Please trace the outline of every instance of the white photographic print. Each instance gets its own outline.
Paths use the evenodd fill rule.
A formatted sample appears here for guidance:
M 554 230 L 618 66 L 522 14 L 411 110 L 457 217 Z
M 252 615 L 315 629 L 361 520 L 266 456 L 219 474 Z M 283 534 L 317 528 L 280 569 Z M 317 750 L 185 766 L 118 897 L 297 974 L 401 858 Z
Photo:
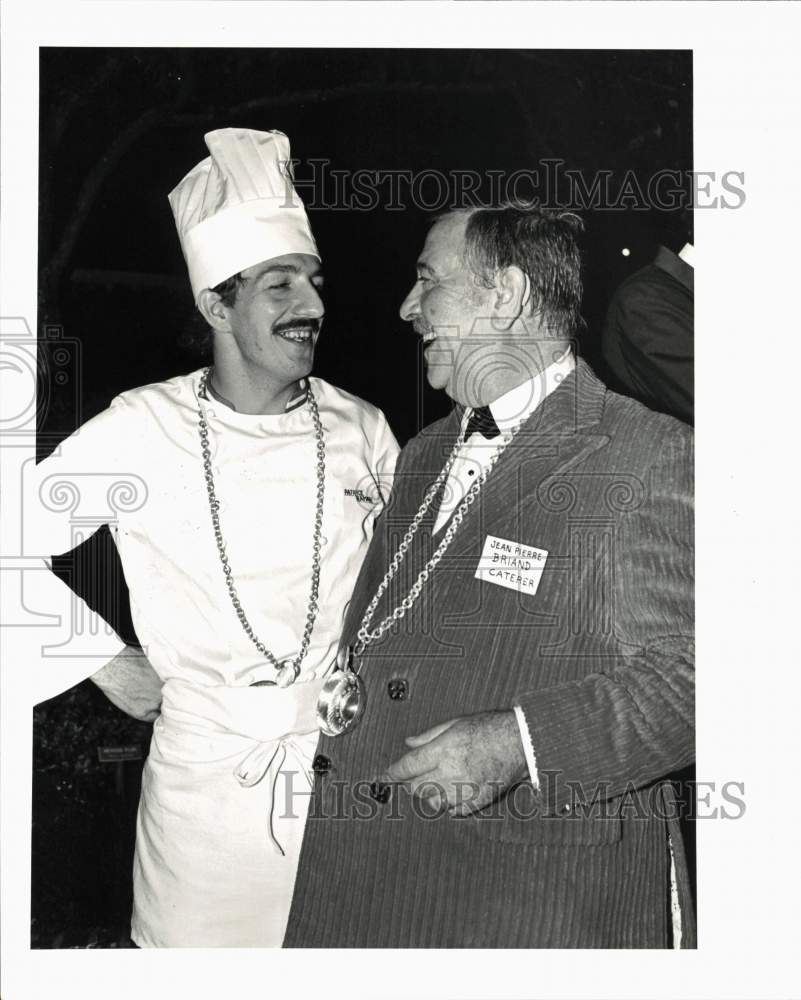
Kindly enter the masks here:
M 793 492 L 788 461 L 795 337 L 783 335 L 780 364 L 766 339 L 792 316 L 794 252 L 782 181 L 798 172 L 796 9 L 787 4 L 468 3 L 9 3 L 2 33 L 2 580 L 3 996 L 163 996 L 178 984 L 201 996 L 266 988 L 307 996 L 787 996 L 797 923 L 784 763 L 793 756 L 795 674 L 785 648 L 798 587 L 786 568 L 799 528 L 765 504 Z

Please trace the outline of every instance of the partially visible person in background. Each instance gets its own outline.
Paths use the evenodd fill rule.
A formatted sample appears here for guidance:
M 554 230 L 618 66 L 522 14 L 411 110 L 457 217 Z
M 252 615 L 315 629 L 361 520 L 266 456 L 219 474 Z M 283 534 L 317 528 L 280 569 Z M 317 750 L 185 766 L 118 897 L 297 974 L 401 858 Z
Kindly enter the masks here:
M 694 424 L 694 357 L 693 242 L 676 243 L 677 251 L 661 245 L 653 261 L 627 278 L 616 291 L 609 306 L 602 334 L 602 354 L 610 387 L 643 403 L 653 410 L 673 416 L 689 424 Z
M 602 357 L 606 367 L 604 373 L 610 387 L 643 403 L 653 410 L 670 415 L 694 426 L 694 256 L 692 216 L 683 212 L 674 224 L 668 219 L 661 236 L 664 245 L 660 245 L 652 262 L 636 271 L 623 281 L 611 299 L 602 332 Z M 696 850 L 693 814 L 695 768 L 693 764 L 671 775 L 678 796 L 681 832 L 688 864 L 693 898 L 696 890 Z

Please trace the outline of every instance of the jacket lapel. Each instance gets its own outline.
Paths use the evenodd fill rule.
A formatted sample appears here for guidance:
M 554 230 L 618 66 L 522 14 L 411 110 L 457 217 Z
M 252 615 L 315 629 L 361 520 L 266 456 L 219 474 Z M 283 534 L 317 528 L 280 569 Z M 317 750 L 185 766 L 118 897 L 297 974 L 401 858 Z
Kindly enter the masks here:
M 477 507 L 486 513 L 503 512 L 516 507 L 523 471 L 528 482 L 535 478 L 543 488 L 607 443 L 608 437 L 596 431 L 602 415 L 607 390 L 585 362 L 578 358 L 576 368 L 557 389 L 552 392 L 534 412 L 502 454 L 483 487 L 478 501 L 467 517 L 474 516 Z M 460 530 L 454 538 L 449 551 L 455 555 L 475 544 L 475 531 Z M 429 533 L 433 527 L 435 513 L 425 522 Z M 455 426 L 458 432 L 458 419 Z
M 453 448 L 459 433 L 461 422 L 461 411 L 455 407 L 448 416 L 441 422 L 426 449 L 424 455 L 424 471 L 428 473 L 425 479 L 425 487 L 420 490 L 415 509 L 421 503 L 429 484 L 435 480 L 444 466 Z M 435 524 L 444 490 L 444 484 L 421 521 L 420 530 L 431 536 Z

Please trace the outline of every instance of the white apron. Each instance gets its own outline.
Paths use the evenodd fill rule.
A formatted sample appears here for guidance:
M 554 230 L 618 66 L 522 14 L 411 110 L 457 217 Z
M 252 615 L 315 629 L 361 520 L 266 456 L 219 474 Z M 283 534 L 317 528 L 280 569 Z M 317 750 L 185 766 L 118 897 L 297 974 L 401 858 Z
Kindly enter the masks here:
M 155 723 L 150 753 L 144 769 L 134 868 L 135 902 L 131 935 L 139 946 L 183 946 L 280 947 L 286 926 L 309 799 L 311 764 L 318 738 L 314 712 L 320 681 L 300 683 L 284 689 L 269 687 L 234 687 L 200 688 L 177 680 L 165 683 L 162 715 Z

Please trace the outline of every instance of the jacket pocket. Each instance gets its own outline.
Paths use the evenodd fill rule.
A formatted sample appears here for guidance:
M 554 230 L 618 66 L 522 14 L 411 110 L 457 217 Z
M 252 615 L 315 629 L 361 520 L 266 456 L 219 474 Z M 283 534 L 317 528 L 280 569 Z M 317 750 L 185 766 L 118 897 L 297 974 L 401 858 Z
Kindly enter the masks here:
M 547 813 L 537 794 L 528 782 L 513 787 L 507 795 L 479 812 L 465 817 L 458 822 L 464 829 L 464 835 L 492 842 L 514 844 L 525 846 L 584 846 L 613 844 L 621 840 L 621 822 L 618 816 L 601 801 L 589 806 L 567 807 L 556 813 Z

